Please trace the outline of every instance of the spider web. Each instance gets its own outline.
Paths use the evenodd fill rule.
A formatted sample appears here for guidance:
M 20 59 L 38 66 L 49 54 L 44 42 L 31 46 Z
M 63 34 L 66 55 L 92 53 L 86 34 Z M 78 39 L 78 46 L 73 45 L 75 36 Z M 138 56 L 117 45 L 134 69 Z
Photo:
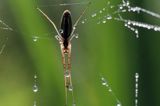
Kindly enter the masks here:
M 8 36 L 6 35 L 7 36 L 1 35 L 0 36 L 1 41 L 0 44 L 0 56 L 2 54 L 6 46 L 6 44 L 8 40 Z M 13 29 L 3 21 L 1 19 L 0 22 L 0 30 L 2 30 L 13 31 Z
M 160 27 L 157 23 L 157 25 L 144 22 L 137 21 L 129 18 L 124 18 L 123 16 L 130 14 L 128 13 L 133 13 L 137 15 L 140 15 L 138 14 L 143 13 L 155 18 L 160 19 L 160 14 L 156 13 L 151 11 L 138 6 L 132 6 L 130 2 L 126 0 L 127 1 L 123 0 L 122 1 L 120 4 L 114 5 L 109 1 L 106 4 L 106 6 L 100 9 L 93 13 L 87 18 L 83 19 L 79 25 L 87 23 L 92 20 L 94 19 L 97 20 L 97 24 L 106 24 L 108 20 L 109 21 L 112 21 L 110 20 L 121 22 L 123 23 L 125 27 L 134 32 L 136 37 L 139 38 L 139 28 L 143 28 L 147 30 L 152 30 L 158 32 L 160 32 Z

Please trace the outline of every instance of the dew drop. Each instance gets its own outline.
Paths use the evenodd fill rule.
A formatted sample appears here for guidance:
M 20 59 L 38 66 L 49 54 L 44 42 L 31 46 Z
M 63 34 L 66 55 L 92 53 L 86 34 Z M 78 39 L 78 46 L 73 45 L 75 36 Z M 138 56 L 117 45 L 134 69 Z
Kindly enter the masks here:
M 123 8 L 123 6 L 121 6 L 118 8 L 122 10 Z
M 59 31 L 62 35 L 63 33 L 63 29 L 60 29 Z
M 111 9 L 115 7 L 111 5 L 110 7 Z
M 121 104 L 119 103 L 115 106 L 121 106 Z
M 69 91 L 73 91 L 73 89 L 72 85 L 69 85 L 68 89 Z
M 102 10 L 100 10 L 99 13 L 102 13 Z
M 74 31 L 76 28 L 77 27 L 73 27 Z
M 35 84 L 33 87 L 33 91 L 34 93 L 38 92 L 38 86 Z
M 37 75 L 34 75 L 34 79 L 37 79 Z
M 77 40 L 79 36 L 75 36 L 75 37 Z
M 128 27 L 128 24 L 125 23 L 124 26 L 127 27 Z
M 86 22 L 84 21 L 80 22 L 83 24 Z
M 38 41 L 36 40 L 38 39 L 33 39 L 34 42 Z
M 130 4 L 130 2 L 128 0 L 126 4 L 128 7 Z
M 103 86 L 107 85 L 106 79 L 102 77 L 101 79 L 102 81 L 102 85 L 105 85 Z
M 106 20 L 103 20 L 102 23 L 106 23 Z
M 105 17 L 109 20 L 113 18 L 112 17 L 111 15 L 107 15 L 107 17 Z
M 56 40 L 57 40 L 61 39 L 59 37 L 59 35 L 55 35 Z
M 35 36 L 33 38 L 34 43 L 35 41 L 36 43 L 39 37 Z
M 154 30 L 156 31 L 160 31 L 160 27 L 155 27 Z
M 102 85 L 106 85 L 107 83 L 106 82 L 102 82 Z
M 122 10 L 122 12 L 126 12 L 126 10 Z
M 138 83 L 137 84 L 136 82 L 135 87 L 138 88 Z
M 139 74 L 137 73 L 135 73 L 135 78 L 138 79 L 139 78 Z
M 79 37 L 78 33 L 77 35 L 76 33 L 75 38 L 78 39 Z
M 101 9 L 104 11 L 107 9 L 105 8 Z
M 111 88 L 107 91 L 112 92 L 112 89 Z
M 70 74 L 68 70 L 67 69 L 64 76 L 68 78 L 69 76 L 70 78 Z
M 137 106 L 138 102 L 138 99 L 135 99 L 135 102 L 136 106 Z
M 135 29 L 136 38 L 139 38 L 139 33 L 137 29 Z
M 109 2 L 108 0 L 107 5 L 110 5 L 110 1 Z
M 73 102 L 72 106 L 76 106 L 75 102 L 74 104 Z
M 131 23 L 129 20 L 127 24 L 130 25 Z
M 138 34 L 138 30 L 135 30 L 135 33 Z
M 97 14 L 95 12 L 93 15 L 92 13 L 92 18 L 97 16 Z
M 37 102 L 35 100 L 33 106 L 37 106 Z

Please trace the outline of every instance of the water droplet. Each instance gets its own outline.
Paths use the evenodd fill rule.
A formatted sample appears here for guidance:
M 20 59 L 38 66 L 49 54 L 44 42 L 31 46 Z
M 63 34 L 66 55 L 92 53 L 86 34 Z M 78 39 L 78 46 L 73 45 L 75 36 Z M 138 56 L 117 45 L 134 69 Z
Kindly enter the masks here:
M 129 0 L 128 2 L 127 0 L 126 5 L 129 6 L 130 4 Z
M 137 84 L 136 82 L 135 87 L 138 88 L 138 83 Z
M 109 2 L 108 0 L 107 5 L 110 5 L 110 1 Z
M 136 34 L 136 38 L 139 38 L 139 36 L 140 35 Z
M 112 17 L 111 15 L 107 15 L 107 17 L 105 17 L 109 20 L 113 18 Z
M 124 6 L 119 6 L 119 10 L 120 8 L 122 11 L 123 7 Z
M 139 74 L 137 73 L 135 73 L 135 78 L 138 79 L 139 78 Z
M 38 86 L 35 84 L 33 87 L 33 92 L 36 92 L 34 93 L 38 92 Z
M 63 34 L 63 29 L 61 29 L 59 30 L 60 34 Z
M 123 25 L 126 27 L 128 27 L 128 24 L 126 23 Z
M 56 40 L 57 40 L 61 39 L 59 37 L 59 35 L 55 35 Z
M 69 91 L 73 91 L 73 89 L 72 85 L 69 85 L 68 89 Z
M 129 20 L 127 24 L 130 25 L 131 23 Z
M 75 102 L 74 104 L 73 102 L 72 106 L 76 106 Z
M 102 81 L 102 85 L 107 85 L 106 79 L 102 77 L 101 79 Z
M 135 30 L 135 33 L 138 34 L 138 30 Z
M 106 85 L 107 83 L 106 82 L 102 82 L 102 85 Z
M 33 38 L 34 43 L 35 41 L 36 43 L 39 37 L 35 36 Z
M 66 78 L 70 77 L 70 73 L 67 69 L 66 71 L 65 73 L 65 77 L 68 77 Z
M 37 106 L 37 102 L 35 100 L 33 106 Z
M 112 89 L 111 88 L 107 91 L 112 92 Z
M 115 106 L 121 106 L 121 104 L 119 103 Z
M 110 7 L 111 9 L 115 7 L 113 6 L 112 4 Z
M 126 10 L 122 10 L 122 12 L 126 12 Z
M 37 79 L 37 75 L 34 75 L 34 79 Z
M 134 31 L 136 35 L 136 38 L 139 38 L 139 33 L 137 29 L 134 30 L 136 31 Z
M 102 10 L 100 10 L 99 13 L 102 13 Z
M 92 18 L 97 16 L 97 14 L 95 12 L 93 15 L 92 13 Z
M 160 27 L 154 27 L 155 32 L 156 31 L 160 31 Z
M 73 27 L 74 31 L 76 28 L 77 27 Z
M 75 38 L 78 39 L 79 37 L 78 33 L 77 35 L 76 33 Z
M 116 104 L 120 104 L 121 103 L 115 94 L 112 90 L 112 89 L 109 85 L 109 83 L 108 85 L 105 78 L 101 76 L 101 81 L 105 83 L 103 84 L 106 86 L 104 86 L 107 90 L 114 98 L 116 100 Z M 118 106 L 122 106 L 120 105 L 115 105 Z
M 102 23 L 106 23 L 106 20 L 103 20 Z
M 86 22 L 84 21 L 80 22 L 83 24 Z
M 138 99 L 135 99 L 135 104 L 138 104 Z

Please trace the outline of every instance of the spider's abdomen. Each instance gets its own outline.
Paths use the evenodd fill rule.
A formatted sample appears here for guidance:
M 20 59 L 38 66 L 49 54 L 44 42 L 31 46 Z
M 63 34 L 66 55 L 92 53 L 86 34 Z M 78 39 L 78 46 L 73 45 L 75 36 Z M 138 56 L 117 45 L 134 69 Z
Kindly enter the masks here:
M 61 31 L 62 29 L 61 36 L 63 37 L 64 41 L 63 43 L 65 48 L 69 47 L 68 46 L 68 39 L 71 34 L 72 30 L 72 25 L 71 14 L 69 10 L 65 10 L 62 16 L 61 23 Z

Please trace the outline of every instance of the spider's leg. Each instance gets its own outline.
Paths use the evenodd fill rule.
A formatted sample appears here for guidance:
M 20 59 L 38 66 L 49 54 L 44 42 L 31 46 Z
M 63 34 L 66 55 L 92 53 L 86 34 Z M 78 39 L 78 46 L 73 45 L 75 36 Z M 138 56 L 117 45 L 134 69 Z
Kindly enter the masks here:
M 71 36 L 69 37 L 69 41 L 70 41 L 75 37 L 74 33 L 77 25 L 83 16 L 85 14 L 91 3 L 90 1 L 87 6 L 82 12 L 78 18 L 73 26 L 72 33 L 71 31 Z
M 60 39 L 61 37 L 62 39 L 62 37 L 57 28 L 55 24 L 43 11 L 39 8 L 37 8 L 38 11 L 51 23 L 56 31 Z

